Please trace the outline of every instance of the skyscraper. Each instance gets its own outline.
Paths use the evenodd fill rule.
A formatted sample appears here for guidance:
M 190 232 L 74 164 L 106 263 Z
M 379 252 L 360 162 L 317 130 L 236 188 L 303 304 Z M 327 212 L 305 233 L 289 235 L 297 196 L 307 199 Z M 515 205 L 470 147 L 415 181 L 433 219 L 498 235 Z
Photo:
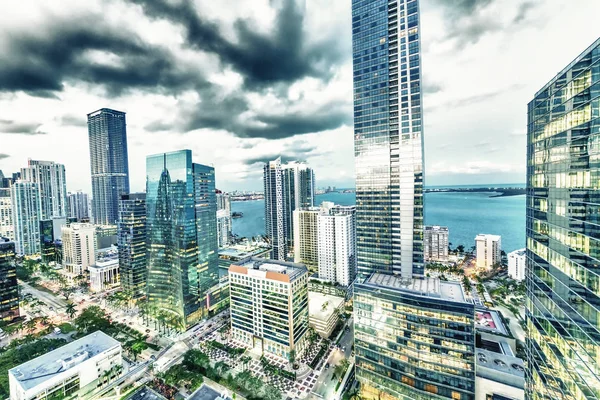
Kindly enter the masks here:
M 148 280 L 147 291 L 148 301 L 155 318 L 160 316 L 171 326 L 178 329 L 185 329 L 208 314 L 206 296 L 208 289 L 218 283 L 218 253 L 216 233 L 216 204 L 214 174 L 214 168 L 193 163 L 191 150 L 183 150 L 174 152 L 147 156 L 147 188 L 146 192 L 147 220 Z
M 0 188 L 0 237 L 4 237 L 13 240 L 15 239 L 14 232 L 13 215 L 11 195 L 11 188 Z
M 268 162 L 264 167 L 263 175 L 264 189 L 265 215 L 265 232 L 270 241 L 272 249 L 271 254 L 271 259 L 285 261 L 287 253 L 287 246 L 285 234 L 286 231 L 285 224 L 286 219 L 284 213 L 284 192 L 283 187 L 284 183 L 283 176 L 283 170 L 281 166 L 281 158 Z
M 68 210 L 65 169 L 64 165 L 49 161 L 41 161 L 28 159 L 28 167 L 21 169 L 21 179 L 29 181 L 36 184 L 39 190 L 40 206 L 40 220 L 49 220 L 53 217 L 66 217 Z
M 16 249 L 17 254 L 26 256 L 40 254 L 40 207 L 39 189 L 36 183 L 24 180 L 18 180 L 11 186 L 11 197 Z
M 66 272 L 73 277 L 84 274 L 88 268 L 96 263 L 96 254 L 97 246 L 95 234 L 95 225 L 87 223 L 73 223 L 61 228 L 61 233 L 63 248 L 63 261 Z
M 76 218 L 80 222 L 89 222 L 90 218 L 89 205 L 89 198 L 88 194 L 79 190 L 73 193 L 68 193 L 69 212 L 68 216 L 71 218 Z
M 217 235 L 219 248 L 229 244 L 232 231 L 231 203 L 229 194 L 216 190 L 217 208 Z
M 40 221 L 40 249 L 42 262 L 48 264 L 53 263 L 62 264 L 62 227 L 66 225 L 66 217 L 54 217 L 50 219 Z
M 528 300 L 526 304 L 527 340 L 526 399 L 600 399 L 600 277 L 597 272 L 600 266 L 600 238 L 599 234 L 600 212 L 600 38 L 595 43 L 574 60 L 536 93 L 534 99 L 528 104 L 526 225 L 527 229 L 526 276 Z
M 146 193 L 130 194 L 122 195 L 119 204 L 118 239 L 119 265 L 120 279 L 123 290 L 131 293 L 134 299 L 138 299 L 146 296 L 147 274 L 146 222 Z
M 358 270 L 364 273 L 375 271 L 400 273 L 405 278 L 423 274 L 423 150 L 421 86 L 419 12 L 418 1 L 352 0 L 353 63 L 354 75 L 354 120 L 356 175 L 357 237 Z
M 19 300 L 17 278 L 16 274 L 15 253 L 15 243 L 6 238 L 0 237 L 0 321 L 10 321 L 19 316 Z
M 284 227 L 284 233 L 288 247 L 294 247 L 294 228 L 293 213 L 296 209 L 314 207 L 314 171 L 305 164 L 295 162 L 291 162 L 283 165 L 283 189 Z
M 126 123 L 125 113 L 105 108 L 103 108 L 87 115 L 90 151 L 91 173 L 92 180 L 93 210 L 94 220 L 96 224 L 111 225 L 116 224 L 118 219 L 118 204 L 120 195 L 129 193 L 129 180 Z

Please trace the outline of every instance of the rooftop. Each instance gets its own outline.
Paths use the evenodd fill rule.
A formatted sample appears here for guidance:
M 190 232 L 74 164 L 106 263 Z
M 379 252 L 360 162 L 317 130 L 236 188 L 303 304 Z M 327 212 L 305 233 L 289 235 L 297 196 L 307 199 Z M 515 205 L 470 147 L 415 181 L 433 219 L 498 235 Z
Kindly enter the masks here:
M 226 394 L 220 394 L 219 392 L 205 384 L 204 384 L 194 392 L 187 400 L 231 400 Z
M 342 306 L 344 302 L 344 298 L 320 293 L 316 292 L 309 292 L 308 295 L 309 311 L 309 315 L 314 318 L 321 320 L 329 320 L 332 314 Z M 323 307 L 327 302 L 327 305 L 324 310 Z
M 100 331 L 97 331 L 54 350 L 9 370 L 9 374 L 14 376 L 24 390 L 30 389 L 40 384 L 49 379 L 54 375 L 64 372 L 101 353 L 114 348 L 120 347 L 120 343 L 114 339 Z
M 239 261 L 236 265 L 232 265 L 230 269 L 237 266 L 249 270 L 272 272 L 289 276 L 289 281 L 291 282 L 309 271 L 304 264 L 280 261 L 254 257 L 249 257 Z
M 257 245 L 230 245 L 232 246 L 224 247 L 219 249 L 219 258 L 231 258 L 237 260 L 266 253 L 266 252 L 270 251 L 270 247 L 268 247 Z
M 476 240 L 483 240 L 487 238 L 494 240 L 498 240 L 502 237 L 498 235 L 488 234 L 478 234 L 475 239 Z
M 129 397 L 128 396 L 128 400 L 166 400 L 166 398 L 152 389 L 146 386 L 142 386 L 142 387 Z
M 428 297 L 437 298 L 451 301 L 467 303 L 462 286 L 459 282 L 446 281 L 442 281 L 438 278 L 424 278 L 402 279 L 400 276 L 380 273 L 373 273 L 365 283 L 373 285 L 397 289 L 410 293 Z
M 478 348 L 476 350 L 477 376 L 485 378 L 490 380 L 519 388 L 523 388 L 524 382 L 524 364 L 521 359 L 511 355 L 502 354 Z
M 509 334 L 498 311 L 489 309 L 482 309 L 478 308 L 475 312 L 475 325 L 476 329 L 483 331 L 509 336 Z
M 526 254 L 526 249 L 524 248 L 522 249 L 515 250 L 509 253 L 508 256 L 513 255 L 521 256 L 525 256 Z

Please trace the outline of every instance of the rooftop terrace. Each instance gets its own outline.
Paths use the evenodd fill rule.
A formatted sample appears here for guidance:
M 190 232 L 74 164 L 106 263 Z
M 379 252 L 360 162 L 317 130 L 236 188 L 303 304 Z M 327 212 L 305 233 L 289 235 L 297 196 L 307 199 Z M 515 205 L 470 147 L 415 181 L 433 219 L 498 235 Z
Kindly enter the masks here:
M 456 282 L 442 281 L 437 278 L 423 278 L 403 279 L 399 276 L 395 275 L 378 273 L 373 273 L 365 283 L 368 284 L 396 289 L 409 293 L 429 297 L 458 302 L 467 303 L 461 283 Z

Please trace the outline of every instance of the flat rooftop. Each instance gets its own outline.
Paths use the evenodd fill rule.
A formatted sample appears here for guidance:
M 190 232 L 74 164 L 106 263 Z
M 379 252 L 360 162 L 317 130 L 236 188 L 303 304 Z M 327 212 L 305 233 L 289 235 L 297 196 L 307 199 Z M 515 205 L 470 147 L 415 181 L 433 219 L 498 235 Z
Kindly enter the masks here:
M 316 318 L 320 320 L 329 320 L 332 314 L 342 306 L 344 302 L 344 298 L 320 293 L 316 292 L 310 292 L 309 290 L 308 295 L 309 313 L 310 317 Z M 327 303 L 327 306 L 323 310 L 323 306 Z
M 139 390 L 137 390 L 134 394 L 127 398 L 129 400 L 166 400 L 166 398 L 152 389 L 146 386 L 142 386 Z
M 220 258 L 231 258 L 237 260 L 266 253 L 266 252 L 270 251 L 270 247 L 257 246 L 249 245 L 234 245 L 232 246 L 224 247 L 219 249 L 218 253 Z
M 461 282 L 442 281 L 438 278 L 423 278 L 403 279 L 396 275 L 377 273 L 373 273 L 365 283 L 377 286 L 386 287 L 400 290 L 408 293 L 451 301 L 458 302 L 467 303 Z
M 66 371 L 99 354 L 108 350 L 122 346 L 119 342 L 102 332 L 97 331 L 54 350 L 9 370 L 9 374 L 13 375 L 19 383 L 23 389 L 28 390 L 38 385 L 51 378 L 55 375 Z
M 525 372 L 523 360 L 514 356 L 494 352 L 478 348 L 476 350 L 476 362 L 477 364 L 476 375 L 490 380 L 519 388 L 523 388 L 524 382 L 524 372 Z
M 498 311 L 495 310 L 478 308 L 475 311 L 475 326 L 477 330 L 499 334 L 507 336 L 510 336 L 506 327 Z
M 232 400 L 225 394 L 221 394 L 216 390 L 210 387 L 204 384 L 194 392 L 187 400 Z
M 239 261 L 233 265 L 244 268 L 262 271 L 279 273 L 280 274 L 288 275 L 290 282 L 296 279 L 309 271 L 304 264 L 280 261 L 254 257 L 250 257 Z

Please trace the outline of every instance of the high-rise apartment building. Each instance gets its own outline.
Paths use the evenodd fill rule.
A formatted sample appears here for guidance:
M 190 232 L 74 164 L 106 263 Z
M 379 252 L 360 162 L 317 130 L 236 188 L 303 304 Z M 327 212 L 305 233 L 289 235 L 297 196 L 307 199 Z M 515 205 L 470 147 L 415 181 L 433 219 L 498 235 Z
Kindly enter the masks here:
M 522 281 L 525 279 L 526 257 L 526 249 L 521 249 L 508 253 L 508 276 L 518 281 Z
M 146 296 L 147 273 L 146 222 L 146 193 L 122 194 L 119 204 L 118 239 L 118 254 L 121 285 L 124 291 L 128 291 L 136 300 Z
M 295 353 L 296 358 L 300 357 L 308 345 L 307 334 L 309 324 L 308 305 L 308 271 L 304 265 L 251 257 L 240 261 L 229 267 L 231 326 L 232 337 L 244 343 L 255 352 L 259 354 L 271 354 L 287 360 Z
M 13 213 L 11 195 L 11 191 L 9 187 L 4 188 L 0 188 L 0 237 L 4 237 L 13 240 L 15 239 L 14 230 L 13 217 Z
M 66 184 L 65 169 L 64 165 L 49 161 L 41 161 L 28 159 L 28 167 L 21 169 L 21 179 L 29 181 L 36 184 L 39 190 L 40 206 L 40 220 L 48 220 L 54 217 L 66 217 L 68 212 L 68 208 Z
M 318 270 L 319 278 L 325 279 L 343 286 L 350 286 L 354 281 L 357 271 L 356 246 L 356 218 L 354 206 L 336 206 L 332 203 L 324 202 L 321 207 L 322 211 L 317 217 L 318 225 Z
M 360 273 L 368 273 L 373 271 L 399 273 L 405 278 L 423 274 L 423 175 L 422 73 L 420 55 L 419 9 L 418 1 L 360 0 L 352 0 L 353 65 L 354 75 L 354 124 L 356 171 L 356 203 L 358 268 Z
M 293 211 L 294 244 L 294 262 L 304 264 L 311 270 L 315 269 L 318 265 L 318 216 L 321 212 L 321 208 L 317 207 L 309 207 L 307 208 L 297 209 Z
M 424 226 L 424 261 L 448 261 L 449 232 L 448 227 L 434 226 Z
M 9 239 L 0 236 L 0 321 L 10 321 L 19 316 L 19 299 L 15 259 L 15 243 Z
M 61 228 L 61 232 L 63 249 L 63 264 L 66 272 L 73 277 L 84 274 L 88 268 L 96 263 L 96 251 L 97 247 L 96 240 L 96 230 L 94 224 L 82 223 L 72 223 Z
M 284 201 L 283 205 L 284 209 L 284 233 L 288 247 L 294 247 L 294 227 L 293 214 L 294 210 L 304 208 L 313 207 L 314 203 L 315 183 L 313 170 L 303 163 L 291 162 L 283 165 L 283 197 Z
M 527 230 L 527 261 L 526 276 L 528 300 L 526 304 L 527 338 L 526 399 L 592 400 L 600 398 L 600 276 L 597 272 L 600 266 L 600 132 L 600 38 L 539 90 L 528 105 L 526 226 Z
M 497 264 L 501 263 L 502 259 L 501 254 L 501 237 L 497 235 L 484 234 L 480 234 L 475 237 L 476 247 L 477 266 L 481 268 L 490 268 Z
M 264 191 L 265 213 L 265 231 L 272 247 L 271 258 L 277 260 L 285 261 L 287 253 L 287 243 L 285 235 L 285 223 L 286 219 L 284 213 L 284 187 L 283 171 L 280 158 L 275 160 L 268 162 L 264 167 L 263 175 Z
M 118 220 L 118 206 L 120 195 L 129 193 L 129 179 L 126 122 L 125 112 L 103 108 L 87 115 L 90 152 L 93 204 L 94 223 L 105 225 L 115 225 Z
M 36 183 L 24 180 L 17 180 L 11 187 L 11 195 L 12 211 L 16 249 L 18 255 L 28 256 L 40 254 L 40 204 L 39 189 Z
M 163 315 L 168 324 L 178 329 L 184 329 L 208 315 L 206 298 L 208 290 L 218 283 L 218 252 L 216 232 L 216 205 L 214 168 L 193 163 L 191 150 L 183 150 L 174 152 L 147 156 L 146 224 L 147 234 L 148 277 L 147 298 L 155 316 Z
M 475 313 L 474 304 L 467 301 L 460 283 L 431 278 L 406 280 L 391 274 L 374 273 L 365 280 L 355 282 L 354 310 L 355 330 L 356 377 L 366 398 L 381 399 L 416 400 L 450 399 L 475 400 L 475 348 L 476 336 L 474 323 Z
M 88 194 L 81 191 L 78 191 L 73 193 L 68 193 L 69 212 L 68 216 L 71 218 L 76 218 L 78 222 L 90 222 L 89 198 Z
M 219 248 L 226 246 L 230 243 L 230 239 L 232 234 L 232 227 L 231 204 L 230 195 L 217 190 L 216 192 L 217 208 L 217 230 L 218 244 Z

